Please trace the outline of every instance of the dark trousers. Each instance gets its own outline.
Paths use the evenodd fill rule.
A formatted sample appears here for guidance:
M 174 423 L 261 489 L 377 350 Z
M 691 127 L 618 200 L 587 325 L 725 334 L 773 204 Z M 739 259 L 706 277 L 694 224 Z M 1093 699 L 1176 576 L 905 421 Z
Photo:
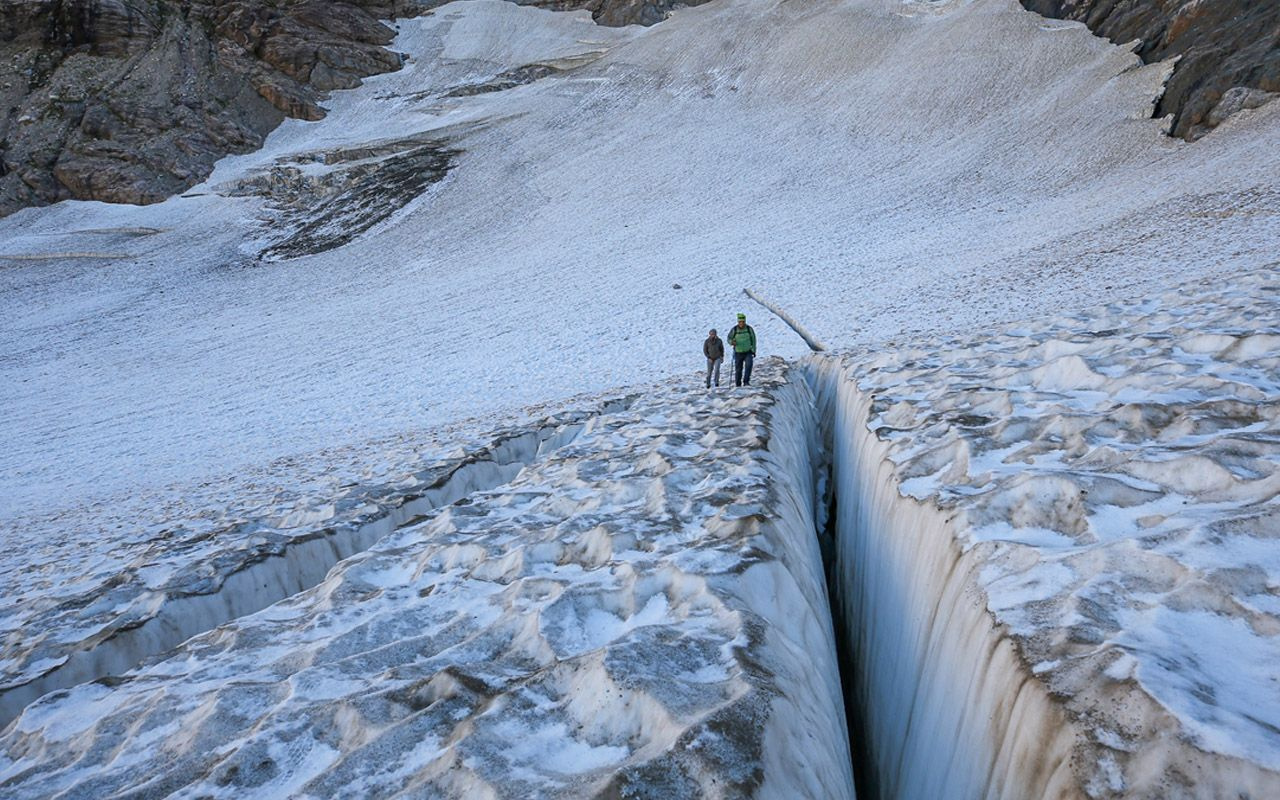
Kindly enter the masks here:
M 750 380 L 754 358 L 752 354 L 748 352 L 742 353 L 734 352 L 734 374 L 735 386 L 750 385 Z

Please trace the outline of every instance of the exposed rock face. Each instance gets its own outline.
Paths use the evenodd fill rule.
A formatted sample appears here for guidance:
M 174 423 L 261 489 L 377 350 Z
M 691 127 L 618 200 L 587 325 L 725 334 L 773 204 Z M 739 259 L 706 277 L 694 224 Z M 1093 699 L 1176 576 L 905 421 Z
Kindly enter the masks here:
M 387 49 L 395 32 L 378 20 L 413 15 L 442 4 L 442 0 L 75 0 L 0 0 L 0 217 L 25 207 L 71 198 L 137 203 L 158 202 L 203 180 L 222 155 L 252 151 L 286 117 L 316 120 L 325 115 L 320 103 L 327 91 L 358 86 L 363 77 L 400 68 L 402 56 Z M 557 10 L 587 8 L 602 25 L 655 24 L 676 4 L 673 0 L 533 0 L 530 4 Z
M 181 2 L 177 0 L 3 0 L 0 11 L 0 216 L 26 206 L 73 198 L 142 203 L 158 201 L 203 179 L 223 154 L 253 150 L 286 115 L 315 120 L 324 115 L 318 103 L 327 90 L 358 85 L 362 77 L 399 68 L 402 56 L 385 49 L 395 33 L 377 19 L 394 14 L 403 3 L 373 0 L 338 3 L 304 0 L 276 4 L 252 0 Z
M 569 10 L 586 9 L 592 12 L 593 17 L 598 24 L 610 26 L 622 26 L 630 24 L 653 25 L 665 19 L 671 10 L 678 6 L 696 6 L 710 0 L 513 0 L 520 5 L 526 5 L 560 11 Z
M 1120 44 L 1141 39 L 1137 53 L 1148 63 L 1179 56 L 1180 60 L 1155 113 L 1159 116 L 1174 114 L 1174 134 L 1194 141 L 1237 111 L 1257 106 L 1280 93 L 1280 4 L 1271 0 L 1021 0 L 1023 6 L 1042 15 L 1085 22 L 1092 31 Z
M 277 260 L 339 248 L 401 209 L 447 173 L 457 152 L 444 142 L 428 137 L 417 136 L 385 142 L 376 146 L 312 153 L 291 162 L 281 163 L 241 184 L 219 188 L 232 195 L 257 195 L 269 199 L 270 226 L 276 233 L 275 240 L 261 252 L 262 259 Z M 298 166 L 307 162 L 329 166 L 327 171 L 317 174 L 304 173 Z

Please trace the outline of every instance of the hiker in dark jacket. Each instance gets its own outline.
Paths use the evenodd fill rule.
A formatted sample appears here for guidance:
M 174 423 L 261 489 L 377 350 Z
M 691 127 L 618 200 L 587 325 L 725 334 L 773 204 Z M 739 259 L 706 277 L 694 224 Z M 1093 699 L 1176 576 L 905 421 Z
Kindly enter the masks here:
M 746 324 L 745 314 L 739 313 L 737 317 L 737 325 L 731 329 L 728 339 L 729 344 L 733 346 L 734 352 L 734 370 L 735 386 L 750 385 L 750 380 L 757 344 L 756 335 L 753 329 Z
M 711 387 L 714 373 L 714 383 L 717 388 L 720 384 L 720 369 L 724 355 L 724 343 L 719 337 L 715 329 L 711 329 L 708 338 L 704 340 L 703 351 L 707 361 L 706 384 L 707 388 Z

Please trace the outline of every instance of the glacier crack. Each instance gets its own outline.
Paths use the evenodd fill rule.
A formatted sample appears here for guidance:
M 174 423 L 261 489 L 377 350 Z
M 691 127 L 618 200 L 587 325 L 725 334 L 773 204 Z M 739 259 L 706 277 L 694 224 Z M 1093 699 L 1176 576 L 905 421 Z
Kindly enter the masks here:
M 1075 796 L 1071 759 L 1074 730 L 1042 685 L 1033 679 L 1016 648 L 989 614 L 974 577 L 981 566 L 977 553 L 961 550 L 951 529 L 952 519 L 943 509 L 902 495 L 886 445 L 865 425 L 873 396 L 860 390 L 838 358 L 810 357 L 805 370 L 815 398 L 822 456 L 815 469 L 820 476 L 815 502 L 818 533 L 826 569 L 858 794 L 865 798 L 983 797 L 1008 798 Z
M 92 681 L 110 683 L 114 677 L 162 656 L 187 639 L 258 611 L 321 583 L 334 565 L 372 547 L 380 539 L 402 526 L 414 524 L 433 510 L 509 483 L 525 468 L 573 442 L 599 416 L 627 409 L 635 397 L 626 397 L 602 404 L 592 415 L 568 422 L 554 422 L 494 441 L 488 447 L 464 457 L 445 474 L 419 490 L 399 495 L 373 513 L 321 528 L 272 548 L 243 556 L 244 561 L 219 577 L 204 576 L 136 603 L 146 609 L 131 619 L 120 619 L 103 627 L 97 634 L 46 660 L 54 665 L 34 677 L 0 688 L 0 729 L 9 724 L 29 703 L 49 693 Z

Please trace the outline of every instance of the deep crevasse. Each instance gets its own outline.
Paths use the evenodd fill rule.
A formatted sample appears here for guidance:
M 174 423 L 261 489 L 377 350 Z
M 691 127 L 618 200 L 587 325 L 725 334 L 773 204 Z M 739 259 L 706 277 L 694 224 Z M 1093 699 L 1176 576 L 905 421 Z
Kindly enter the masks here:
M 1161 297 L 1079 312 L 1019 328 L 807 361 L 832 470 L 836 510 L 828 570 L 846 669 L 845 690 L 858 716 L 863 796 L 902 798 L 971 797 L 1212 798 L 1280 797 L 1280 710 L 1274 690 L 1280 643 L 1275 601 L 1280 437 L 1280 331 L 1274 327 L 1275 270 L 1259 270 L 1223 283 L 1188 284 Z
M 861 392 L 839 360 L 820 357 L 809 360 L 808 375 L 815 388 L 823 435 L 829 443 L 833 486 L 837 496 L 832 593 L 852 674 L 845 674 L 846 688 L 863 719 L 867 762 L 857 765 L 882 798 L 1045 798 L 1081 796 L 1071 772 L 1070 752 L 1075 733 L 988 614 L 974 577 L 982 564 L 960 548 L 950 529 L 951 518 L 943 510 L 902 495 L 886 446 L 866 427 L 872 396 Z

